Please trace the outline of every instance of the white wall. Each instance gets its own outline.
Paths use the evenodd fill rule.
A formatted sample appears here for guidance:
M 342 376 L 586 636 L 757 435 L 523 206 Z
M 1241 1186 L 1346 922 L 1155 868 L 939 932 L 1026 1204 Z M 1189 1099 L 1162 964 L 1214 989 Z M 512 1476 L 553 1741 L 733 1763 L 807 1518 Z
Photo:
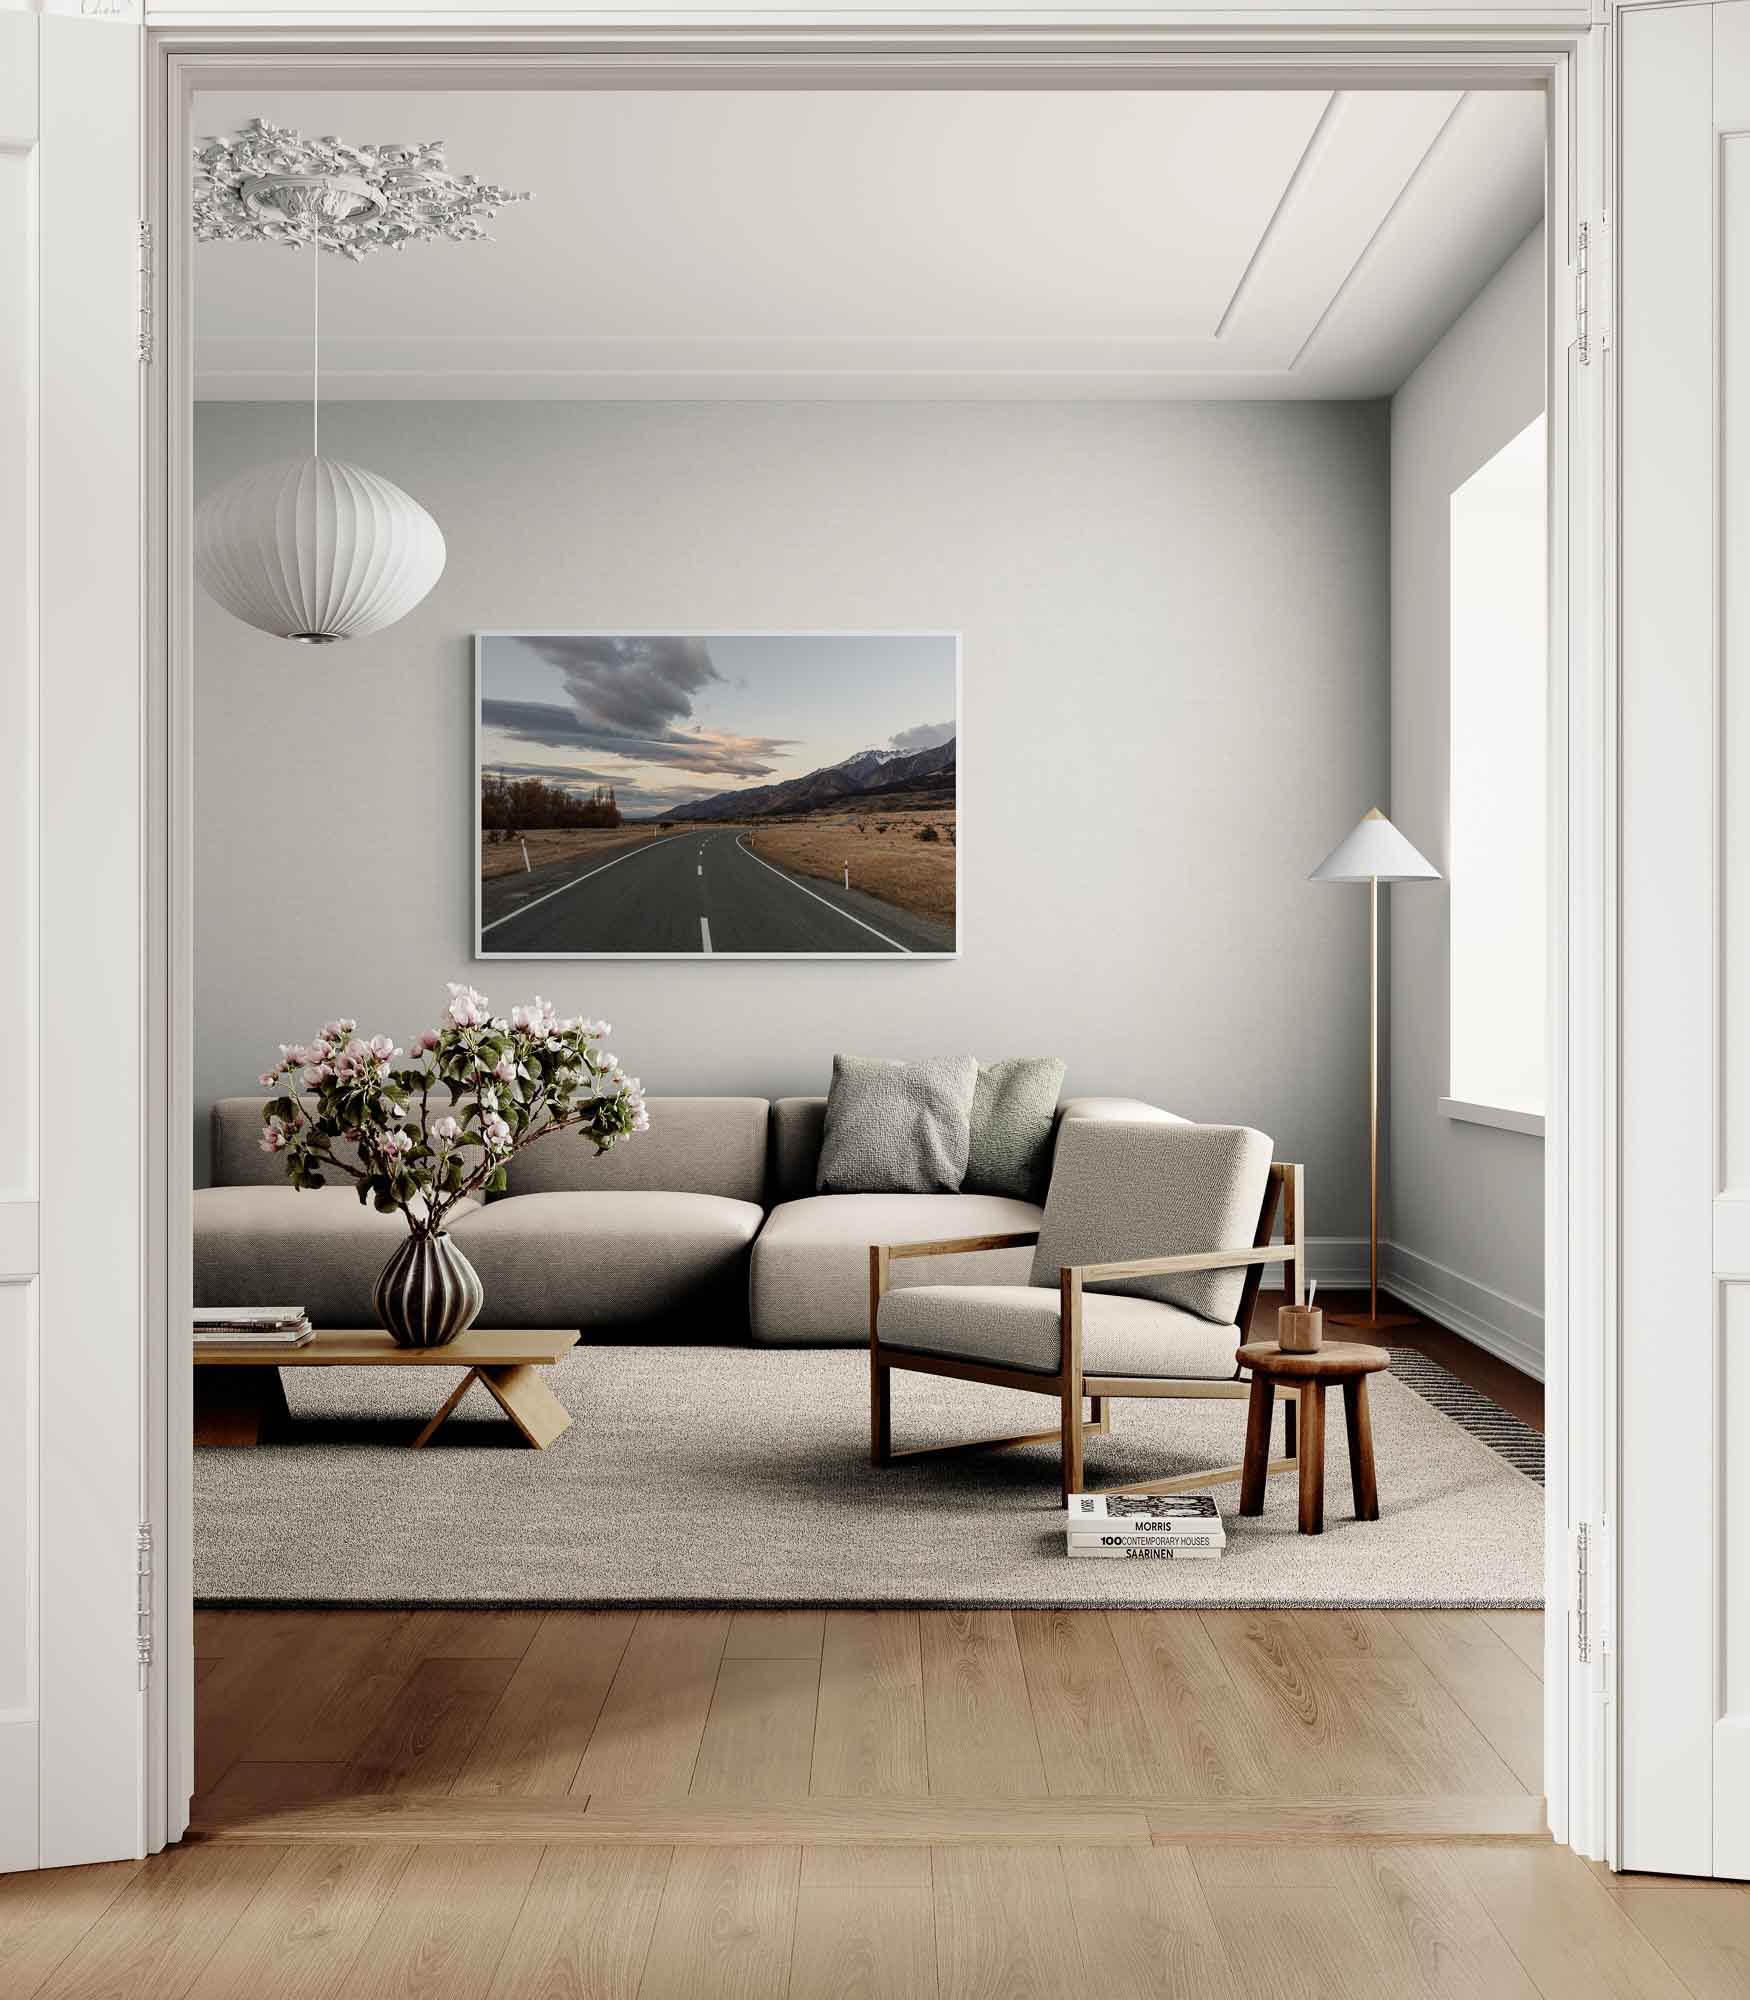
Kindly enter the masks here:
M 1309 886 L 1306 871 L 1386 784 L 1387 491 L 1384 405 L 805 404 L 348 404 L 324 412 L 323 444 L 406 485 L 446 528 L 450 565 L 435 593 L 401 625 L 370 641 L 306 651 L 252 633 L 203 600 L 197 628 L 197 1102 L 254 1085 L 265 1055 L 340 1011 L 401 1037 L 435 1016 L 446 979 L 474 977 L 505 1003 L 534 990 L 613 1021 L 615 1047 L 655 1093 L 821 1091 L 834 1053 L 1062 1053 L 1072 1090 L 1140 1093 L 1202 1118 L 1254 1122 L 1309 1168 L 1312 1233 L 1355 1238 L 1365 1229 L 1363 899 Z M 471 632 L 529 627 L 947 629 L 963 634 L 961 958 L 946 964 L 471 963 Z M 305 412 L 253 403 L 198 409 L 197 493 L 256 459 L 301 449 Z
M 1394 888 L 1391 893 L 1391 1015 L 1386 1269 L 1394 1291 L 1540 1375 L 1542 1354 L 1543 1144 L 1539 1138 L 1449 1119 L 1436 1106 L 1448 1092 L 1449 1017 L 1448 890 L 1445 882 Z M 1410 840 L 1447 870 L 1450 736 L 1450 500 L 1454 490 L 1535 418 L 1544 405 L 1544 255 L 1542 228 L 1531 234 L 1393 398 L 1391 412 L 1391 814 Z

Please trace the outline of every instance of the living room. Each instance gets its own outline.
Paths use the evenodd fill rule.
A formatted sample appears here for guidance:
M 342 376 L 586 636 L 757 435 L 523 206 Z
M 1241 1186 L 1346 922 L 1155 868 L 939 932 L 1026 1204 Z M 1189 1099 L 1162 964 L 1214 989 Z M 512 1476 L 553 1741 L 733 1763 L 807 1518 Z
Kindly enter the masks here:
M 42 1229 L 0 1203 L 2 1345 L 25 1565 L 0 1563 L 42 1677 L 0 1647 L 0 1865 L 159 1856 L 10 1904 L 26 1990 L 74 1993 L 157 1967 L 201 1991 L 1735 1990 L 1728 1904 L 1576 1858 L 1733 1873 L 1729 1809 L 1706 1850 L 1673 1836 L 1702 1764 L 1650 1753 L 1712 1698 L 1678 1669 L 1707 1543 L 1646 1557 L 1646 1495 L 1698 1495 L 1708 1314 L 1667 1272 L 1692 1234 L 1674 1109 L 1706 1034 L 1649 1040 L 1700 919 L 1673 856 L 1707 803 L 1704 759 L 1680 800 L 1655 784 L 1708 704 L 1663 697 L 1696 655 L 1650 649 L 1648 605 L 1682 578 L 1692 412 L 1680 397 L 1649 427 L 1646 327 L 1693 305 L 1692 233 L 1592 208 L 1595 76 L 1574 64 L 1589 35 L 1473 27 L 1468 49 L 1374 37 L 1245 53 L 1085 31 L 993 57 L 899 33 L 677 31 L 672 44 L 557 28 L 409 59 L 400 29 L 239 44 L 193 28 L 148 35 L 138 398 L 69 308 L 109 265 L 40 262 L 41 665 L 24 733 L 0 741 L 40 893 L 42 953 L 18 966 L 16 1074 L 40 1041 L 48 1083 L 0 1096 L 11 1159 L 41 1158 Z M 82 67 L 81 118 L 65 102 L 66 52 L 134 29 L 46 16 L 38 126 L 4 167 L 48 243 L 75 210 L 112 234 L 127 128 L 92 121 L 122 69 Z M 100 1046 L 116 1079 L 108 1128 L 141 1134 L 138 1186 L 118 1167 L 72 1228 L 64 1195 Z M 65 529 L 112 550 L 128 504 L 144 506 L 146 641 L 123 630 L 121 574 L 76 589 Z M 1675 56 L 1663 39 L 1622 102 L 1677 122 Z M 124 1585 L 128 1686 L 112 1699 L 98 1613 Z M 1663 548 L 1625 569 L 1626 681 L 1612 661 L 1610 550 Z M 140 409 L 140 483 L 95 474 Z M 1630 355 L 1627 443 L 1611 440 L 1619 354 Z M 1618 507 L 1612 465 L 1666 455 Z M 140 808 L 140 857 L 95 830 Z M 113 1750 L 138 1729 L 138 1812 Z M 122 1279 L 144 1287 L 136 1376 Z

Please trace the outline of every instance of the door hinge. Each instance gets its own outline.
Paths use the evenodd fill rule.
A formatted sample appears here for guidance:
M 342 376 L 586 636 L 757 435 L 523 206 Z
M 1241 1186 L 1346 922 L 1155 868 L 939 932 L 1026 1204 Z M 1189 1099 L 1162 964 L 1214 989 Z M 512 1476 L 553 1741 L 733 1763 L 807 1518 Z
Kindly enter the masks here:
M 152 362 L 154 346 L 153 233 L 151 222 L 141 219 L 137 228 L 137 266 L 138 288 L 137 327 L 137 359 L 143 364 Z
M 1577 360 L 1583 365 L 1589 365 L 1591 358 L 1589 311 L 1589 275 L 1590 223 L 1583 220 L 1578 224 L 1574 280 L 1575 352 Z
M 1589 1666 L 1593 1659 L 1593 1644 L 1591 1586 L 1591 1523 L 1581 1520 L 1572 1531 L 1570 1550 L 1570 1603 L 1575 1665 Z
M 142 1521 L 138 1529 L 136 1548 L 136 1630 L 135 1641 L 139 1688 L 143 1691 L 147 1688 L 154 1657 L 153 1565 L 154 1539 L 151 1524 Z

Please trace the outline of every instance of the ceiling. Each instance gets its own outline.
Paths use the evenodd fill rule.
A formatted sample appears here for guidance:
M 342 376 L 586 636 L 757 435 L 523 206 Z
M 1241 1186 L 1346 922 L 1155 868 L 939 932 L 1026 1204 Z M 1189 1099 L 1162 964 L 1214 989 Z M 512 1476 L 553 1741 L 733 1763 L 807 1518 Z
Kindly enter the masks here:
M 489 243 L 423 245 L 353 263 L 325 256 L 320 276 L 324 398 L 1370 397 L 1394 390 L 1542 214 L 1544 99 L 1532 92 L 924 92 L 202 94 L 195 130 L 226 134 L 253 117 L 357 141 L 443 138 L 452 169 L 536 194 L 499 214 Z M 267 244 L 196 246 L 196 394 L 211 399 L 292 399 L 309 394 L 310 269 L 306 254 Z

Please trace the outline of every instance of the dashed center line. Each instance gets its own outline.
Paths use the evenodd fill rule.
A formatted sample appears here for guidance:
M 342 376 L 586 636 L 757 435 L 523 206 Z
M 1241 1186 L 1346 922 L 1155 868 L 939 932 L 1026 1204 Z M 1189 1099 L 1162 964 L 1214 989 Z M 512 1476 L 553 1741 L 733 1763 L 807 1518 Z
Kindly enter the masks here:
M 701 916 L 700 920 L 702 951 L 706 954 L 712 954 L 712 947 L 709 923 L 707 918 Z

